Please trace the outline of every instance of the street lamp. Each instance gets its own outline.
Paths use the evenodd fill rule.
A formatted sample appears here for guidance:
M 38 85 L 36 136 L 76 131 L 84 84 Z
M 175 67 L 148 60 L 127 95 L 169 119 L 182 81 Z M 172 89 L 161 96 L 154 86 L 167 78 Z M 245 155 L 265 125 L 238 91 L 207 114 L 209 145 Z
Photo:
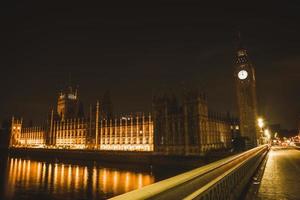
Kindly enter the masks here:
M 262 118 L 258 118 L 258 126 L 260 127 L 261 131 L 264 126 L 264 120 Z
M 264 122 L 263 117 L 262 119 L 261 117 L 257 119 L 257 123 L 259 124 L 257 124 L 259 128 L 260 136 L 258 143 L 260 144 L 264 144 L 264 140 L 263 137 L 264 139 L 263 132 Z
M 270 131 L 267 129 L 265 129 L 264 132 L 265 135 L 268 139 L 269 141 L 271 138 Z

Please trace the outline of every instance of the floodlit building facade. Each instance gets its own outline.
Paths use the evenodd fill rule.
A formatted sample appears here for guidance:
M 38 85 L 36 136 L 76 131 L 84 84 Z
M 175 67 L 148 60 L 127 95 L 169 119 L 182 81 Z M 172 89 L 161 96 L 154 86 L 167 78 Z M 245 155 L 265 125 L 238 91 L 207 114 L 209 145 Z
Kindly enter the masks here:
M 41 127 L 24 127 L 22 119 L 12 118 L 11 131 L 10 147 L 41 148 L 76 149 L 88 149 L 114 151 L 142 151 L 155 152 L 156 154 L 179 155 L 198 155 L 213 150 L 230 148 L 233 133 L 240 128 L 236 121 L 229 117 L 208 111 L 207 102 L 206 97 L 198 92 L 191 92 L 185 93 L 181 104 L 177 103 L 176 97 L 154 97 L 153 102 L 152 113 L 141 113 L 127 114 L 116 116 L 112 114 L 111 104 L 108 95 L 101 101 L 90 107 L 88 115 L 84 115 L 82 103 L 79 100 L 78 91 L 69 87 L 58 95 L 57 109 L 51 111 L 47 120 Z
M 59 94 L 57 108 L 56 112 L 52 110 L 48 120 L 43 126 L 37 127 L 28 127 L 24 128 L 22 119 L 18 119 L 12 118 L 11 136 L 10 143 L 10 147 L 45 148 L 78 149 L 118 150 L 121 151 L 153 151 L 153 122 L 151 118 L 151 114 L 138 113 L 122 115 L 112 118 L 112 114 L 107 112 L 111 109 L 106 109 L 111 106 L 104 105 L 102 109 L 100 103 L 90 107 L 89 115 L 86 118 L 83 113 L 83 108 L 78 97 L 78 92 L 70 87 Z
M 31 146 L 32 147 L 44 147 L 46 143 L 45 137 L 46 135 L 46 130 L 42 127 L 32 127 L 22 128 L 23 120 L 15 119 L 13 116 L 11 126 L 11 133 L 10 146 L 14 146 L 27 147 Z

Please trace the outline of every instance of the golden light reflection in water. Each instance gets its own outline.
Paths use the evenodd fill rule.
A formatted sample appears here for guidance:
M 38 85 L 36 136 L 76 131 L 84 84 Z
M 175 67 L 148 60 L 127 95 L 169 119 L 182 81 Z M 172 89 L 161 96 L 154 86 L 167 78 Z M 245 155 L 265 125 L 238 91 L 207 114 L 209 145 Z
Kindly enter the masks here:
M 94 198 L 103 197 L 103 194 L 110 196 L 124 193 L 150 184 L 154 182 L 154 177 L 148 174 L 107 168 L 102 168 L 94 166 L 89 166 L 69 165 L 58 163 L 51 163 L 41 162 L 16 158 L 10 158 L 8 162 L 7 197 L 13 197 L 18 190 L 41 192 L 51 195 L 56 196 L 57 194 L 62 195 L 81 197 L 85 198 L 88 193 Z

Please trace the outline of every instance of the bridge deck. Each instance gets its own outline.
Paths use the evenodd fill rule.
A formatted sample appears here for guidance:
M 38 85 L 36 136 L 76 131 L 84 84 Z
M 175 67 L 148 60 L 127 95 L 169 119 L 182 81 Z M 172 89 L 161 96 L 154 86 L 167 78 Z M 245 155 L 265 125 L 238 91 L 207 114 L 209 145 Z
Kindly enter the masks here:
M 284 199 L 289 199 L 293 200 L 300 199 L 300 148 L 299 150 L 289 147 L 284 148 L 282 147 L 272 147 L 269 153 L 269 157 L 267 161 L 266 166 L 257 195 L 257 199 L 271 200 Z

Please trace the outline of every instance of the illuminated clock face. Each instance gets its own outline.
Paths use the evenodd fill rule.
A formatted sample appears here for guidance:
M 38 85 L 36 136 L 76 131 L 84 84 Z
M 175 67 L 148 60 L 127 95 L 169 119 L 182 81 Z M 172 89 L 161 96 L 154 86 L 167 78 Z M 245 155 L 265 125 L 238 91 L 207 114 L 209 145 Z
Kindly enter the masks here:
M 73 94 L 68 94 L 68 98 L 70 99 L 74 99 L 72 100 L 76 99 L 76 96 Z
M 241 70 L 240 72 L 239 70 L 238 77 L 239 79 L 243 80 L 247 78 L 248 76 L 248 72 L 245 70 Z

